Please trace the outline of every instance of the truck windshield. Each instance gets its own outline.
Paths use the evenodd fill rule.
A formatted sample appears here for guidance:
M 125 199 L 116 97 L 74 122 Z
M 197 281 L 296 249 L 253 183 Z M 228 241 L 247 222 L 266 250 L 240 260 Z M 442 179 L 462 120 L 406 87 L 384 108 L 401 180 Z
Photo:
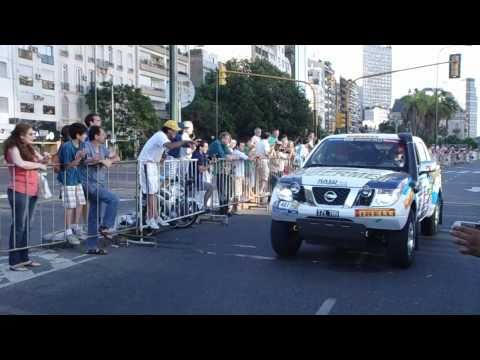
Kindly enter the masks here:
M 386 169 L 407 172 L 407 155 L 405 145 L 402 141 L 393 139 L 380 139 L 376 138 L 372 139 L 352 138 L 335 138 L 323 141 L 308 160 L 304 167 L 326 166 L 339 167 L 356 167 L 380 169 Z

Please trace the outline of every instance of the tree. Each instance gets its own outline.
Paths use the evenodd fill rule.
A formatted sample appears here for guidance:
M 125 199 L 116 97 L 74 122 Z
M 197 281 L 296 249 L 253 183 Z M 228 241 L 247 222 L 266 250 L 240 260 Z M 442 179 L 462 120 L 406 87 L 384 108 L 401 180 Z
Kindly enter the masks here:
M 423 138 L 426 143 L 432 144 L 434 137 L 436 106 L 435 100 L 437 96 L 427 94 L 426 90 L 420 91 L 416 88 L 413 94 L 410 93 L 400 99 L 402 107 L 401 112 L 404 125 L 409 128 L 413 134 Z M 438 135 L 447 136 L 446 130 L 448 127 L 448 122 L 452 117 L 460 108 L 453 95 L 441 89 L 438 93 L 438 121 L 437 125 Z
M 463 142 L 464 144 L 471 147 L 473 149 L 477 149 L 478 147 L 478 145 L 474 138 L 468 137 L 463 140 Z
M 124 158 L 128 158 L 135 157 L 139 149 L 152 134 L 160 129 L 160 121 L 156 113 L 150 98 L 142 94 L 141 89 L 126 85 L 115 85 L 113 88 L 114 92 L 115 114 L 115 136 L 119 141 L 119 149 Z M 103 82 L 97 90 L 97 111 L 103 119 L 103 127 L 106 129 L 107 133 L 111 132 L 112 124 L 112 119 L 111 82 Z M 95 91 L 93 87 L 86 95 L 86 102 L 91 112 L 95 110 Z
M 302 136 L 305 129 L 313 130 L 313 115 L 309 107 L 304 91 L 295 83 L 288 81 L 251 77 L 243 75 L 229 74 L 227 80 L 227 85 L 219 87 L 219 131 L 227 130 L 235 137 L 245 139 L 251 136 L 255 127 L 260 127 L 266 131 L 276 128 L 290 137 Z M 194 101 L 188 107 L 183 110 L 183 118 L 194 122 L 197 136 L 208 138 L 215 133 L 216 124 L 215 117 L 215 92 L 216 72 L 206 75 L 205 84 L 199 87 Z M 285 77 L 290 76 L 282 72 L 272 65 L 268 61 L 257 59 L 253 61 L 232 59 L 226 63 L 227 70 L 233 70 Z

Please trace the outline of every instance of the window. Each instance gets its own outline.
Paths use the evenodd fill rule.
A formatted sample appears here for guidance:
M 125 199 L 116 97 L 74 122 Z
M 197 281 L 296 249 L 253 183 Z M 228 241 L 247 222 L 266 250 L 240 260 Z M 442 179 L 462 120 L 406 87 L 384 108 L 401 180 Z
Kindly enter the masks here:
M 46 70 L 42 70 L 41 74 L 42 80 L 42 88 L 45 89 L 50 90 L 54 90 L 55 88 L 54 76 L 54 72 L 52 71 Z
M 7 76 L 7 63 L 2 61 L 0 61 L 0 77 L 6 78 Z
M 128 55 L 127 61 L 127 65 L 129 69 L 133 69 L 133 56 L 130 52 Z
M 117 65 L 121 66 L 123 65 L 122 52 L 121 50 L 117 50 L 116 53 L 116 59 Z
M 140 53 L 140 63 L 147 64 L 151 63 L 150 62 L 150 54 L 142 51 Z M 129 62 L 128 66 L 130 66 L 130 60 L 129 58 Z M 130 54 L 129 55 L 130 57 Z
M 67 64 L 63 64 L 62 67 L 62 82 L 67 83 L 68 83 L 68 66 Z
M 69 118 L 69 99 L 65 96 L 63 100 L 62 101 L 62 116 L 65 118 Z
M 93 87 L 95 84 L 95 72 L 94 70 L 90 70 L 90 83 Z
M 50 115 L 55 115 L 55 97 L 51 96 L 46 96 L 44 97 L 43 114 Z
M 31 47 L 30 45 L 19 45 L 18 48 L 18 56 L 21 58 L 29 60 L 32 60 L 32 56 L 33 56 L 32 52 Z
M 6 97 L 0 97 L 0 113 L 8 113 L 9 109 L 8 108 L 8 98 Z
M 21 85 L 34 87 L 33 86 L 33 68 L 30 66 L 23 65 L 19 65 L 18 67 L 19 71 L 19 82 Z
M 23 92 L 25 93 L 20 93 L 20 111 L 26 113 L 34 113 L 34 95 L 31 93 L 27 93 Z
M 111 63 L 113 63 L 113 50 L 112 46 L 109 46 L 108 49 L 108 61 Z
M 104 60 L 105 56 L 105 52 L 104 47 L 105 46 L 101 45 L 99 47 L 98 45 L 97 54 L 97 59 Z
M 94 45 L 90 45 L 89 47 L 88 45 L 87 52 L 87 57 L 88 55 L 89 62 L 92 62 L 89 60 L 93 59 L 94 59 L 95 55 L 95 47 Z

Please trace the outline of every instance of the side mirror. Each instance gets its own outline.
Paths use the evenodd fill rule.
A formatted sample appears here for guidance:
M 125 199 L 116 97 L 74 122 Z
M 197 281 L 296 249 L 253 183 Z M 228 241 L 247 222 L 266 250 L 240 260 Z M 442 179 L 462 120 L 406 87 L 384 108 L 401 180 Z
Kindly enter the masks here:
M 419 175 L 421 175 L 427 173 L 427 174 L 430 173 L 434 172 L 438 170 L 438 165 L 436 161 L 425 161 L 420 163 L 419 171 Z

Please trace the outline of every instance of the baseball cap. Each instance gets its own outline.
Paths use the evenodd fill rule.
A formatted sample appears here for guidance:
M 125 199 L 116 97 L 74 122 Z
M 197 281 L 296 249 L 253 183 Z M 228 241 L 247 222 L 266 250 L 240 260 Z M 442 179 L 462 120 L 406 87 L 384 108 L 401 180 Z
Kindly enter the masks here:
M 172 130 L 176 131 L 180 131 L 181 129 L 178 125 L 176 121 L 172 120 L 167 120 L 163 126 Z

